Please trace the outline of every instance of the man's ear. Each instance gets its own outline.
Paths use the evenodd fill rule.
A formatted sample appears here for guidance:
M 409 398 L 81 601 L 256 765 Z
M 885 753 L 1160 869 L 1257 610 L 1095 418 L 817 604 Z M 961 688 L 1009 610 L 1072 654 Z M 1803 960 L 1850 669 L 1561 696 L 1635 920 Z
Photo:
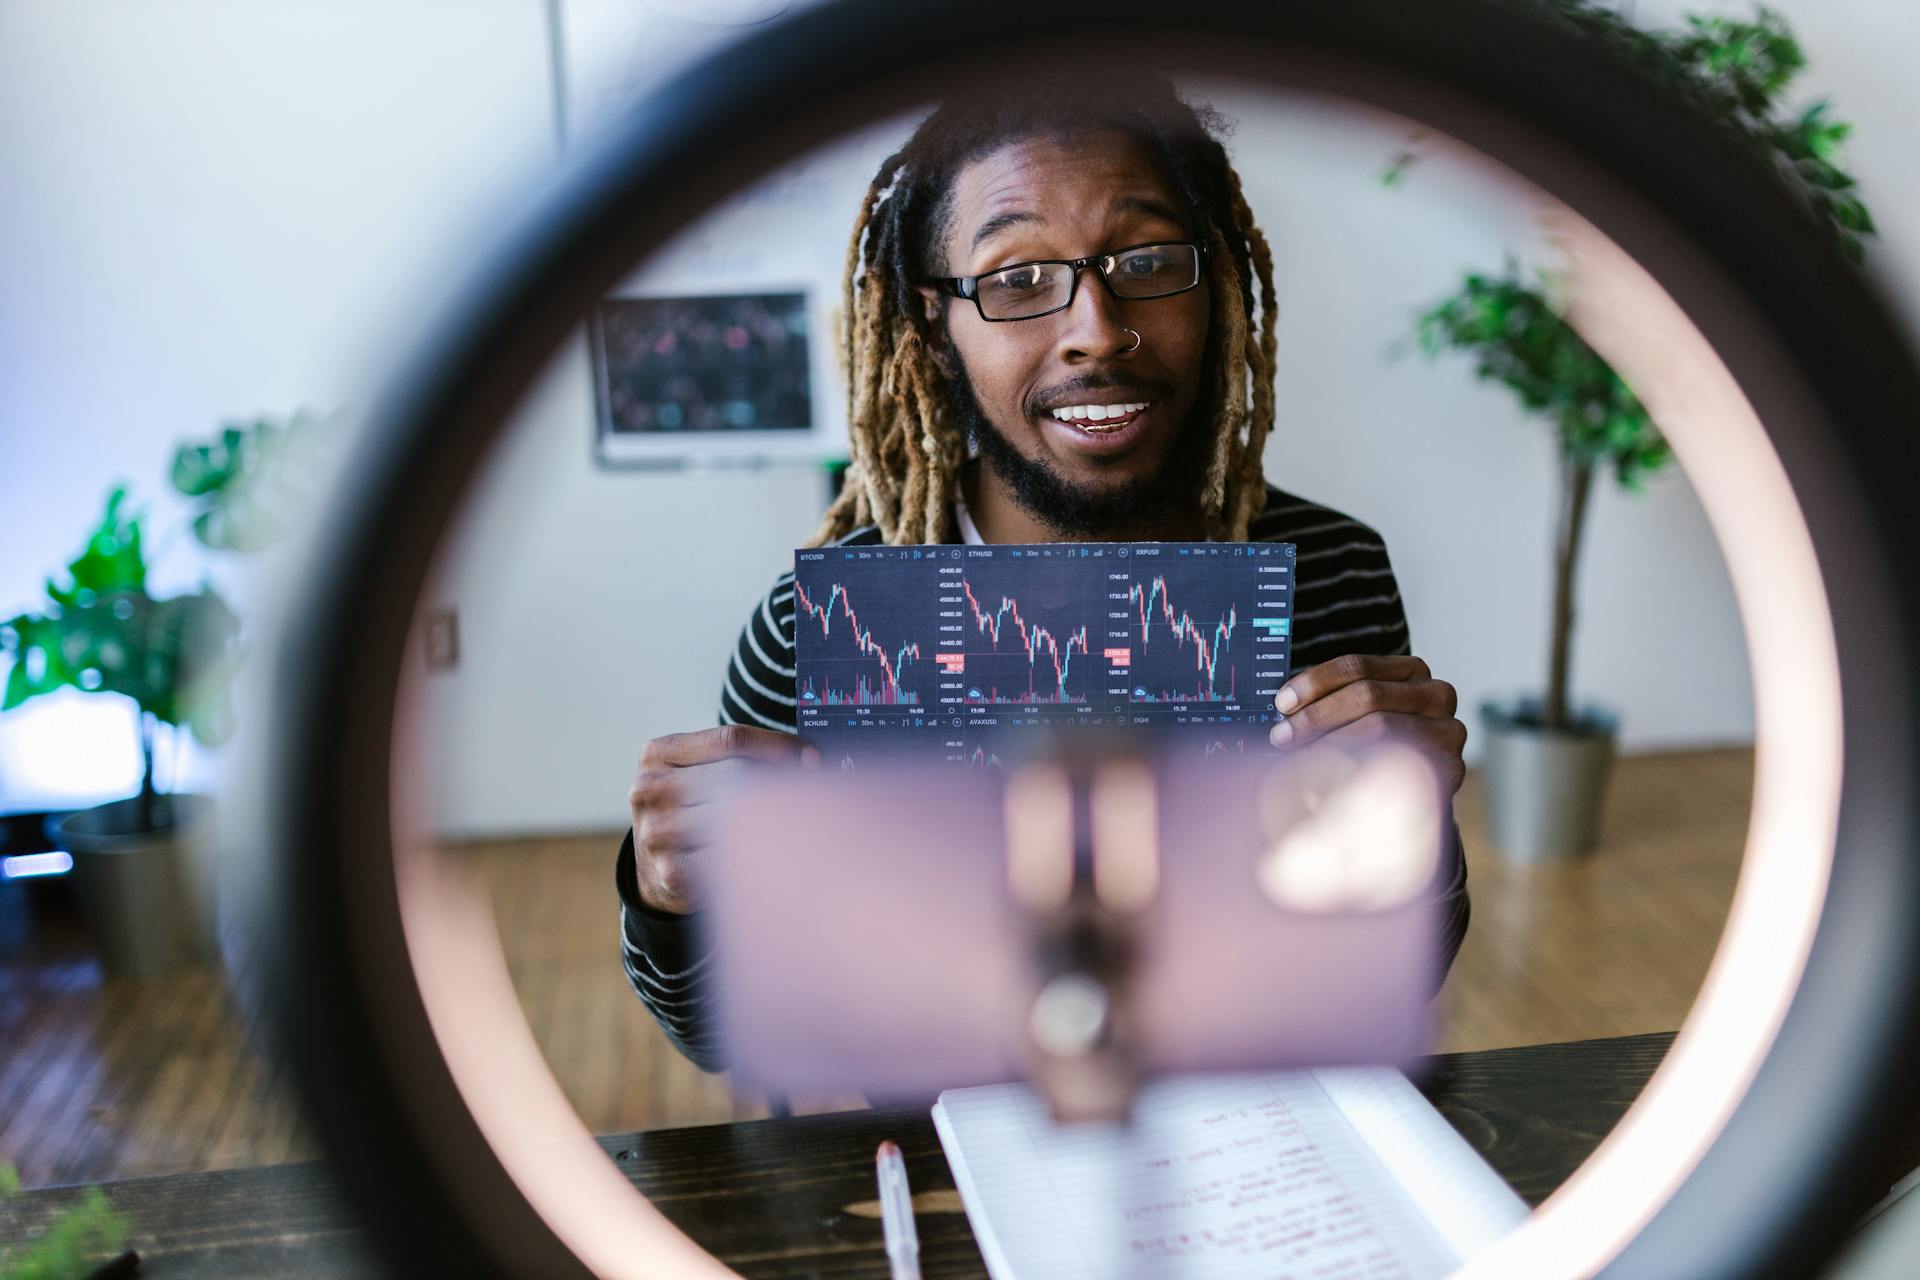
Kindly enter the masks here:
M 914 285 L 915 290 L 921 295 L 924 315 L 929 325 L 937 329 L 942 322 L 944 315 L 944 295 L 935 287 L 928 285 Z
M 922 297 L 924 315 L 927 323 L 929 348 L 936 364 L 946 376 L 951 377 L 953 372 L 947 357 L 944 326 L 947 300 L 946 296 L 932 286 L 916 285 L 915 289 Z

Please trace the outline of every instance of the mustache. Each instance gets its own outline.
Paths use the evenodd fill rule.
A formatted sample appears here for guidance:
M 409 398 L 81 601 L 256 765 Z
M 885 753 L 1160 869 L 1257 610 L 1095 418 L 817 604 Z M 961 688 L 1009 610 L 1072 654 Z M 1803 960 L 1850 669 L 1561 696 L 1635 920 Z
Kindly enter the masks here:
M 1174 389 L 1166 383 L 1141 377 L 1129 372 L 1110 371 L 1090 373 L 1036 393 L 1029 405 L 1034 413 L 1044 413 L 1065 405 L 1089 403 L 1097 399 L 1110 403 L 1117 399 L 1131 402 L 1170 398 Z M 1090 393 L 1102 393 L 1099 397 Z

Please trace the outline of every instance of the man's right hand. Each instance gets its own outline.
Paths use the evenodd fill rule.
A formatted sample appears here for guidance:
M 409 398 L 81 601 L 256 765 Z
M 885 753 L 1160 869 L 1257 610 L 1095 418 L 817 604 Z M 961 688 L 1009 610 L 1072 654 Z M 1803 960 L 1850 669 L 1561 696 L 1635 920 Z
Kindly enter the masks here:
M 653 739 L 643 749 L 629 796 L 634 842 L 637 888 L 646 905 L 660 911 L 685 914 L 699 908 L 698 865 L 702 847 L 690 810 L 711 802 L 739 769 L 755 764 L 817 763 L 819 753 L 794 734 L 740 725 L 725 726 Z

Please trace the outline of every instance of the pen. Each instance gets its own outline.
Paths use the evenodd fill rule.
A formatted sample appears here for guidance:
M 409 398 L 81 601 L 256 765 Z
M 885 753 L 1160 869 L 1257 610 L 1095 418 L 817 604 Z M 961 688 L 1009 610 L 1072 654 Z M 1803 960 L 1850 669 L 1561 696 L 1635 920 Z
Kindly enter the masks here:
M 892 1280 L 920 1280 L 919 1249 L 904 1161 L 900 1148 L 891 1140 L 880 1143 L 876 1155 L 876 1166 L 885 1248 L 890 1264 Z

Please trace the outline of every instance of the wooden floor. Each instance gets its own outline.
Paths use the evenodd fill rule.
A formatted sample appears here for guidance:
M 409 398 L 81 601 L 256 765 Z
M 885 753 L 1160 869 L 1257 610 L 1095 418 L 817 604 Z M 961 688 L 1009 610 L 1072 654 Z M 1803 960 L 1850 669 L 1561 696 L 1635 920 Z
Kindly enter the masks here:
M 1468 781 L 1458 808 L 1469 851 L 1473 926 L 1443 993 L 1447 1018 L 1440 1049 L 1469 1049 L 1674 1029 L 1689 1007 L 1723 923 L 1745 835 L 1751 787 L 1750 750 L 1633 757 L 1617 766 L 1598 855 L 1570 865 L 1529 869 L 1504 865 L 1485 848 L 1476 778 Z M 24 912 L 17 887 L 0 891 L 0 1162 L 12 1161 L 28 1186 L 269 1163 L 312 1155 L 282 1081 L 215 970 L 147 986 L 103 980 L 72 912 Z M 466 852 L 493 895 L 508 963 L 534 1031 L 564 1089 L 596 1133 L 662 1127 L 765 1114 L 760 1099 L 733 1100 L 723 1079 L 702 1074 L 672 1051 L 628 990 L 618 964 L 610 837 L 480 845 Z M 849 1104 L 822 1099 L 802 1110 Z
M 1750 749 L 1632 757 L 1618 763 L 1604 813 L 1600 849 L 1590 857 L 1570 864 L 1527 868 L 1502 862 L 1484 839 L 1479 779 L 1470 777 L 1455 806 L 1468 853 L 1472 917 L 1468 934 L 1443 992 L 1446 1023 L 1439 1050 L 1458 1051 L 1677 1029 L 1701 982 L 1726 918 L 1746 837 L 1753 773 Z

